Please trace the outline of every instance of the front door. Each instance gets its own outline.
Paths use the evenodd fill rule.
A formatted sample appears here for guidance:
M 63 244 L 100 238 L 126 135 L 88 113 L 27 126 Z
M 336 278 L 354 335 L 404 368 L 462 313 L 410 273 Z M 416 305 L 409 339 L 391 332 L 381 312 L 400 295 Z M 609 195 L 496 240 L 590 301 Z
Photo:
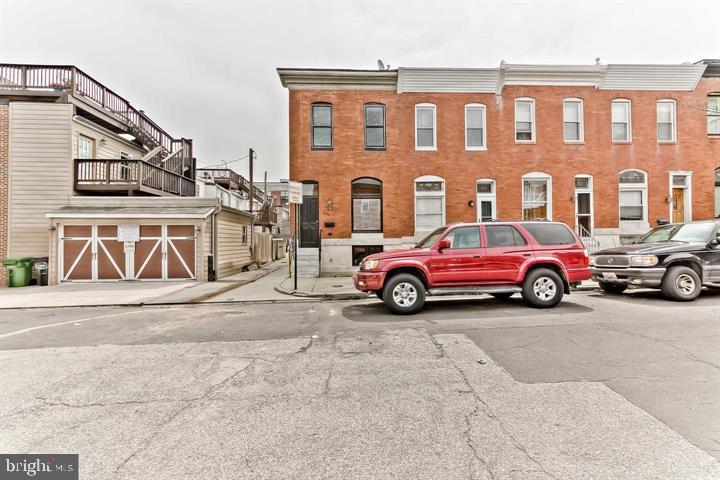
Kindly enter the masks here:
M 672 191 L 672 223 L 681 223 L 685 221 L 685 200 L 684 196 L 685 192 L 685 188 L 673 188 Z
M 582 237 L 592 237 L 592 215 L 591 206 L 592 202 L 591 193 L 587 192 L 578 192 L 576 195 L 576 225 L 578 234 Z
M 474 285 L 482 282 L 482 263 L 485 250 L 481 248 L 480 233 L 479 227 L 473 226 L 471 227 L 460 227 L 452 230 L 442 239 L 450 242 L 450 247 L 434 254 L 429 263 L 430 274 L 434 285 Z
M 300 207 L 300 248 L 318 248 L 320 245 L 319 220 L 319 208 L 318 183 L 303 183 L 303 202 Z

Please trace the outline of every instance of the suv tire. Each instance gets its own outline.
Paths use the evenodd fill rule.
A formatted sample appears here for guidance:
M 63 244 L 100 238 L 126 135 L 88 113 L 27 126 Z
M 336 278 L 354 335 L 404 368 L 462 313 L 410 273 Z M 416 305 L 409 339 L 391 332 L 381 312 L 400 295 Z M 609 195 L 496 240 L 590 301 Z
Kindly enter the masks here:
M 497 300 L 504 301 L 509 299 L 515 293 L 511 292 L 500 292 L 498 293 L 491 293 L 490 295 L 497 299 Z
M 661 288 L 663 295 L 676 301 L 691 301 L 699 296 L 702 288 L 700 277 L 692 268 L 681 266 L 676 266 L 668 269 L 668 270 L 663 278 Z
M 612 294 L 619 294 L 625 291 L 628 287 L 628 285 L 618 283 L 598 282 L 599 286 L 604 292 Z
M 400 314 L 411 314 L 416 312 L 421 309 L 425 301 L 425 285 L 414 275 L 405 273 L 401 273 L 393 276 L 386 282 L 382 293 L 382 297 L 385 304 L 393 313 Z
M 523 300 L 531 306 L 537 308 L 548 308 L 556 306 L 562 299 L 564 291 L 563 281 L 555 271 L 544 268 L 539 268 L 530 271 L 526 276 L 522 286 L 522 294 Z

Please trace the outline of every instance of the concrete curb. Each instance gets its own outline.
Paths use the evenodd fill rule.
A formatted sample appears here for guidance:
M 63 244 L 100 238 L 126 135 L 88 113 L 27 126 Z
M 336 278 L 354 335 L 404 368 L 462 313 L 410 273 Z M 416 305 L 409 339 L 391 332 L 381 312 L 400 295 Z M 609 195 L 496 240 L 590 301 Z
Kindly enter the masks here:
M 304 298 L 312 298 L 330 300 L 344 300 L 365 299 L 369 297 L 368 293 L 361 292 L 349 293 L 315 293 L 291 290 L 282 287 L 282 283 L 290 277 L 287 277 L 277 284 L 276 284 L 274 288 L 278 293 Z

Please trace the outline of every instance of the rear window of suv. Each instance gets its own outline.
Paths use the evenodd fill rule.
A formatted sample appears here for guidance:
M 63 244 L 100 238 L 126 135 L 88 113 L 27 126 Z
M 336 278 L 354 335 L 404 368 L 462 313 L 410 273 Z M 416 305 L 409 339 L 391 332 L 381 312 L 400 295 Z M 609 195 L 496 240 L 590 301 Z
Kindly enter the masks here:
M 565 225 L 554 223 L 528 223 L 522 225 L 535 239 L 539 244 L 544 246 L 555 245 L 568 245 L 575 244 L 576 240 L 573 234 Z

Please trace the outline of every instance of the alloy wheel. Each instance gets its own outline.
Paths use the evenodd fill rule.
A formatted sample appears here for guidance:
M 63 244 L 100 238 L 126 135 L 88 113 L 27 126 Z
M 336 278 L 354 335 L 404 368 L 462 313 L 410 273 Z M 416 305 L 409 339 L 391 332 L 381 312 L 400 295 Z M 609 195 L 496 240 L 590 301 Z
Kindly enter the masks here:
M 551 278 L 545 277 L 540 277 L 533 283 L 533 292 L 537 298 L 543 301 L 548 301 L 555 297 L 557 290 L 556 284 Z
M 417 291 L 415 287 L 411 284 L 406 282 L 400 282 L 393 290 L 393 299 L 396 304 L 402 307 L 409 307 L 414 304 L 417 299 Z
M 690 275 L 683 273 L 678 276 L 675 282 L 676 287 L 678 291 L 682 294 L 686 296 L 691 295 L 695 292 L 696 287 L 696 283 L 694 279 Z

